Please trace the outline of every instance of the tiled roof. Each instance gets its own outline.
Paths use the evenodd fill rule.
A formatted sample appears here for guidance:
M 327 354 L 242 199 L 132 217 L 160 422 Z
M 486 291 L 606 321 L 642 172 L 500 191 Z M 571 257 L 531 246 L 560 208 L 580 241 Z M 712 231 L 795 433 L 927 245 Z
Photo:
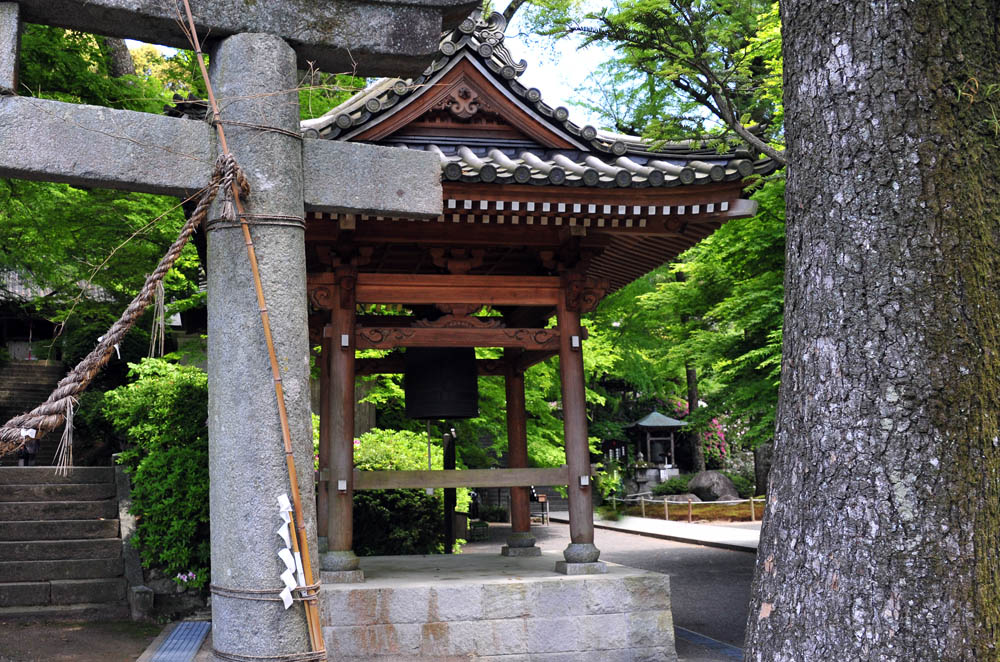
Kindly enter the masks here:
M 444 180 L 488 183 L 581 186 L 604 188 L 659 187 L 737 180 L 758 172 L 765 174 L 773 169 L 770 161 L 729 158 L 720 160 L 713 154 L 702 159 L 691 158 L 690 152 L 672 160 L 663 155 L 623 156 L 609 159 L 578 150 L 549 150 L 485 147 L 460 145 L 452 146 L 430 144 L 424 148 L 440 155 Z M 682 164 L 677 163 L 678 158 L 683 160 Z M 411 148 L 415 145 L 400 145 Z
M 548 149 L 532 144 L 516 145 L 504 140 L 491 144 L 480 140 L 442 139 L 409 140 L 391 144 L 434 152 L 441 157 L 443 179 L 451 181 L 604 187 L 661 187 L 738 180 L 755 173 L 768 174 L 776 167 L 769 159 L 755 160 L 747 149 L 740 148 L 724 153 L 698 140 L 652 145 L 639 137 L 617 134 L 573 123 L 566 108 L 546 105 L 538 88 L 527 88 L 516 79 L 527 67 L 526 61 L 516 61 L 502 42 L 506 21 L 496 12 L 484 21 L 477 11 L 455 30 L 443 35 L 438 56 L 417 79 L 382 79 L 319 118 L 301 122 L 304 134 L 347 141 L 399 110 L 435 83 L 456 59 L 467 56 L 492 73 L 497 84 L 541 122 L 579 148 L 575 149 Z

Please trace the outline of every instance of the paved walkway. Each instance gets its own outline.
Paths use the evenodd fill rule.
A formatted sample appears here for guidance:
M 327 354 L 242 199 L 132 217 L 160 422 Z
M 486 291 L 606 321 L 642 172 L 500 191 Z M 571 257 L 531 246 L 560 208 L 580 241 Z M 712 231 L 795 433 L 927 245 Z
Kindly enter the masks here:
M 595 519 L 595 527 L 691 544 L 695 544 L 737 551 L 756 553 L 760 534 L 759 528 L 698 524 L 628 516 L 624 516 L 618 521 Z M 549 518 L 555 522 L 569 523 L 569 512 L 551 512 Z

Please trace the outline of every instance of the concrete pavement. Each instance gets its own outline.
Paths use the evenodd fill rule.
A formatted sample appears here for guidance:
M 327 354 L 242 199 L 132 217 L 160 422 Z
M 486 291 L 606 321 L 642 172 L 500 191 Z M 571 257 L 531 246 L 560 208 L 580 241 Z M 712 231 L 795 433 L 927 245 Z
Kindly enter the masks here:
M 760 537 L 759 522 L 755 528 L 719 525 L 698 524 L 628 516 L 624 516 L 618 521 L 595 519 L 595 527 L 686 543 L 752 553 L 756 553 Z M 568 512 L 551 512 L 550 521 L 566 523 L 570 522 Z

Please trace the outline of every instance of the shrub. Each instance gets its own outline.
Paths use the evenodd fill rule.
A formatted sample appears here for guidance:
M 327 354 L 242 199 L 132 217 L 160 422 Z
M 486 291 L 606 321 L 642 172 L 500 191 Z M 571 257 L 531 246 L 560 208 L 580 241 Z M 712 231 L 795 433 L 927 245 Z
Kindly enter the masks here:
M 354 496 L 353 520 L 354 524 L 354 550 L 359 555 L 427 554 L 444 552 L 444 529 L 443 490 L 436 490 L 432 497 L 420 489 L 359 491 Z M 407 430 L 388 430 L 376 428 L 362 435 L 356 442 L 354 450 L 355 468 L 364 471 L 427 470 L 427 440 L 425 435 Z M 439 469 L 443 466 L 443 452 L 440 445 L 432 445 L 432 467 Z M 457 494 L 457 511 L 467 510 L 469 501 L 468 490 L 458 489 Z
M 661 496 L 675 494 L 684 494 L 690 492 L 688 485 L 694 474 L 683 474 L 671 478 L 653 487 L 651 491 L 655 495 Z
M 610 505 L 604 504 L 606 505 L 599 506 L 597 510 L 600 519 L 607 521 L 618 521 L 622 519 L 623 513 Z
M 508 522 L 508 513 L 507 509 L 498 505 L 494 506 L 484 506 L 480 508 L 480 514 L 479 519 L 485 522 Z
M 145 566 L 163 568 L 166 575 L 194 572 L 197 578 L 188 584 L 198 589 L 208 583 L 210 562 L 208 446 L 207 439 L 207 375 L 198 368 L 173 364 L 161 359 L 146 359 L 137 364 L 130 364 L 130 383 L 107 392 L 104 399 L 104 413 L 116 430 L 126 438 L 127 446 L 119 459 L 133 483 L 131 511 L 137 518 L 136 532 L 130 542 L 139 552 Z
M 740 474 L 726 471 L 721 472 L 733 482 L 740 497 L 745 499 L 753 496 L 755 489 L 754 482 Z
M 441 553 L 444 547 L 442 503 L 436 498 L 416 489 L 362 491 L 355 494 L 353 504 L 354 550 L 360 556 Z

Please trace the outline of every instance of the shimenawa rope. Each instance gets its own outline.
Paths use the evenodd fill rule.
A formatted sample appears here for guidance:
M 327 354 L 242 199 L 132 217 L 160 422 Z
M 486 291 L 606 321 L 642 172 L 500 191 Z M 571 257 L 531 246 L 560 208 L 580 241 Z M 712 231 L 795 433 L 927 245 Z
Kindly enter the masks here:
M 140 292 L 132 301 L 121 316 L 100 339 L 96 347 L 61 380 L 45 402 L 26 413 L 13 417 L 0 427 L 0 456 L 15 452 L 25 445 L 26 438 L 37 439 L 57 428 L 69 419 L 67 426 L 71 425 L 71 413 L 76 402 L 75 397 L 82 393 L 109 360 L 112 353 L 155 297 L 157 287 L 176 260 L 193 232 L 205 219 L 212 203 L 221 189 L 224 201 L 222 213 L 225 218 L 235 221 L 237 217 L 232 201 L 232 190 L 234 182 L 245 196 L 249 193 L 249 184 L 231 155 L 223 154 L 217 159 L 210 183 L 198 202 L 195 210 L 155 269 L 147 278 Z M 66 430 L 60 449 L 60 468 L 65 469 L 72 457 L 72 430 Z

